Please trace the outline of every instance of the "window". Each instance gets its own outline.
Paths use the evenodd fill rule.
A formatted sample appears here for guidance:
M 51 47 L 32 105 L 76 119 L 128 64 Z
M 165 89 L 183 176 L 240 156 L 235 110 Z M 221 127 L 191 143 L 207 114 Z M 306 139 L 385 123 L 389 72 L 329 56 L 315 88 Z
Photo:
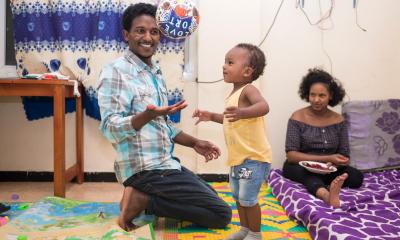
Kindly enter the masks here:
M 13 37 L 12 20 L 12 16 L 10 6 L 10 0 L 5 0 L 7 1 L 2 2 L 0 8 L 0 18 L 6 21 L 0 21 L 0 77 L 17 77 L 15 65 L 16 64 Z
M 14 44 L 13 33 L 13 28 L 12 15 L 10 6 L 9 1 L 11 0 L 7 0 L 6 3 L 6 50 L 5 61 L 5 65 L 16 65 L 15 54 Z

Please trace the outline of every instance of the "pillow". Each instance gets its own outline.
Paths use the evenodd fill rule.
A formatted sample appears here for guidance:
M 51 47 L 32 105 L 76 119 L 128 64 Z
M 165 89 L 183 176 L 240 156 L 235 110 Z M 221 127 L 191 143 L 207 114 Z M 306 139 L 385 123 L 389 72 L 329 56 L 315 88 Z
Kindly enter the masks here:
M 400 168 L 400 99 L 390 99 L 386 100 L 354 101 L 345 102 L 342 106 L 342 113 L 346 120 L 349 131 L 350 159 L 350 165 L 361 170 L 377 170 L 389 168 Z

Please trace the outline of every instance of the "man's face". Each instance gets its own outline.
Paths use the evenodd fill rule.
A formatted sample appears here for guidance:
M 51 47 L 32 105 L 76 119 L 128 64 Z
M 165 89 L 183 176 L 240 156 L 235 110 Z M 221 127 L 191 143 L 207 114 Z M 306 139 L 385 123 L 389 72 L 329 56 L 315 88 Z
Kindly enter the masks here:
M 160 39 L 160 32 L 158 28 L 154 17 L 147 15 L 142 15 L 137 17 L 132 20 L 132 24 L 129 32 L 123 29 L 124 38 L 128 42 L 129 48 L 132 52 L 136 55 L 144 62 L 149 65 L 151 65 L 151 57 L 155 52 L 159 43 Z

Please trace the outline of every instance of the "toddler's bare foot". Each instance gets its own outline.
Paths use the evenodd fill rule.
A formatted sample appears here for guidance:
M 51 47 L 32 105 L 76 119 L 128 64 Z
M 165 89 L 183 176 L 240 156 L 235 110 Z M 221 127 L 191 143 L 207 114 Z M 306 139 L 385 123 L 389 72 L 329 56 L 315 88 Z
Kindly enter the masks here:
M 339 194 L 342 186 L 345 180 L 347 179 L 348 175 L 347 173 L 343 173 L 343 174 L 335 178 L 331 183 L 329 189 L 329 204 L 334 207 L 336 208 L 340 207 L 340 203 Z

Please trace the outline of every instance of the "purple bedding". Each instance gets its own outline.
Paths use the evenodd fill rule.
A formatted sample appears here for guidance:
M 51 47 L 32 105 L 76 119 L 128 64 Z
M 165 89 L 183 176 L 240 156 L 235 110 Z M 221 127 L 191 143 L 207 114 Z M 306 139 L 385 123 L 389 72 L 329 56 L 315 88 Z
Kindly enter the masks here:
M 389 170 L 381 172 L 367 173 L 365 175 L 363 186 L 359 189 L 354 189 L 344 188 L 341 192 L 341 207 L 336 209 L 327 205 L 321 200 L 309 194 L 301 184 L 291 181 L 283 177 L 281 170 L 272 170 L 270 176 L 269 182 L 273 193 L 280 202 L 289 217 L 302 224 L 307 227 L 313 239 L 323 240 L 340 239 L 359 240 L 371 239 L 400 240 L 400 170 Z

